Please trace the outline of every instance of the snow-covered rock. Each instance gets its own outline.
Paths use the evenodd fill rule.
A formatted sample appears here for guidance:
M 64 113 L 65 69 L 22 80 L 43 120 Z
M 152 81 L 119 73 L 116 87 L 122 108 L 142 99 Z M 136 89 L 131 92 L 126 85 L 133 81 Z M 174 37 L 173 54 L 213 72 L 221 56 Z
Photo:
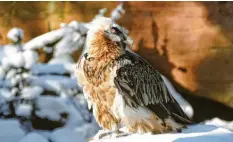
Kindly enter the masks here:
M 173 133 L 161 134 L 153 135 L 148 133 L 146 134 L 133 134 L 128 136 L 116 138 L 105 138 L 98 140 L 97 137 L 93 140 L 90 142 L 130 142 L 128 141 L 139 142 L 143 141 L 150 142 L 158 141 L 165 142 L 205 142 L 209 141 L 214 142 L 232 142 L 233 138 L 233 132 L 230 131 L 226 129 L 217 127 L 212 125 L 192 125 L 194 126 L 189 126 L 188 128 L 183 130 L 182 133 Z
M 0 119 L 0 141 L 3 142 L 17 142 L 24 137 L 25 133 L 20 127 L 20 123 L 16 120 L 12 119 L 6 120 Z
M 28 134 L 24 137 L 24 138 L 19 141 L 20 142 L 48 142 L 48 140 L 42 136 L 37 133 L 33 132 L 32 132 Z

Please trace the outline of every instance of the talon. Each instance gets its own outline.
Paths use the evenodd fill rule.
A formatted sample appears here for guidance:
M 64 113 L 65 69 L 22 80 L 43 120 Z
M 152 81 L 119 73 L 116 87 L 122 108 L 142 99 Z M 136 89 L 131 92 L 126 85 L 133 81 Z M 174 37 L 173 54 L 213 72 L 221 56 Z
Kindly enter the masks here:
M 112 132 L 105 132 L 99 135 L 98 138 L 98 139 L 102 139 L 104 137 L 112 134 L 114 132 L 110 131 Z
M 122 134 L 118 134 L 116 137 L 116 138 L 123 137 L 131 135 L 131 133 L 120 133 Z

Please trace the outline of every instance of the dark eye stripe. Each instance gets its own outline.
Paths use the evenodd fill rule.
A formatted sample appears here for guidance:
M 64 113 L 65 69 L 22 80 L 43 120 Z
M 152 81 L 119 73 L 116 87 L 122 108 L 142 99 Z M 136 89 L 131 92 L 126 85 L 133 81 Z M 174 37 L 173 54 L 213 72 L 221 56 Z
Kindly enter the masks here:
M 111 30 L 112 32 L 118 34 L 123 33 L 116 27 L 112 27 Z

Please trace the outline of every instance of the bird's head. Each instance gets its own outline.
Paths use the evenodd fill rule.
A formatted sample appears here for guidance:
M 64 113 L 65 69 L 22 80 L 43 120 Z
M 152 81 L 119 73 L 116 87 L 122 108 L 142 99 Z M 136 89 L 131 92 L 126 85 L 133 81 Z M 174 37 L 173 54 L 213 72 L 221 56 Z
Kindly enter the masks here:
M 114 22 L 112 19 L 104 17 L 99 17 L 95 19 L 94 19 L 89 26 L 89 30 L 87 36 L 87 48 L 91 48 L 95 45 L 101 49 L 98 50 L 102 50 L 107 44 L 107 47 L 111 47 L 122 48 L 123 50 L 127 47 L 125 46 L 131 47 L 133 43 L 131 39 L 121 27 L 115 23 Z

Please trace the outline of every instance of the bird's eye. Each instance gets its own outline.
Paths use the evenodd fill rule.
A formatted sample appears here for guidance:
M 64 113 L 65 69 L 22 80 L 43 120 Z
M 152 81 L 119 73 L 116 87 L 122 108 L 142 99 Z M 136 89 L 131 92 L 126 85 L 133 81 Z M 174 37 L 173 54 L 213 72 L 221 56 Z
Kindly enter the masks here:
M 112 27 L 111 30 L 111 32 L 115 34 L 119 32 L 119 31 L 116 27 Z

